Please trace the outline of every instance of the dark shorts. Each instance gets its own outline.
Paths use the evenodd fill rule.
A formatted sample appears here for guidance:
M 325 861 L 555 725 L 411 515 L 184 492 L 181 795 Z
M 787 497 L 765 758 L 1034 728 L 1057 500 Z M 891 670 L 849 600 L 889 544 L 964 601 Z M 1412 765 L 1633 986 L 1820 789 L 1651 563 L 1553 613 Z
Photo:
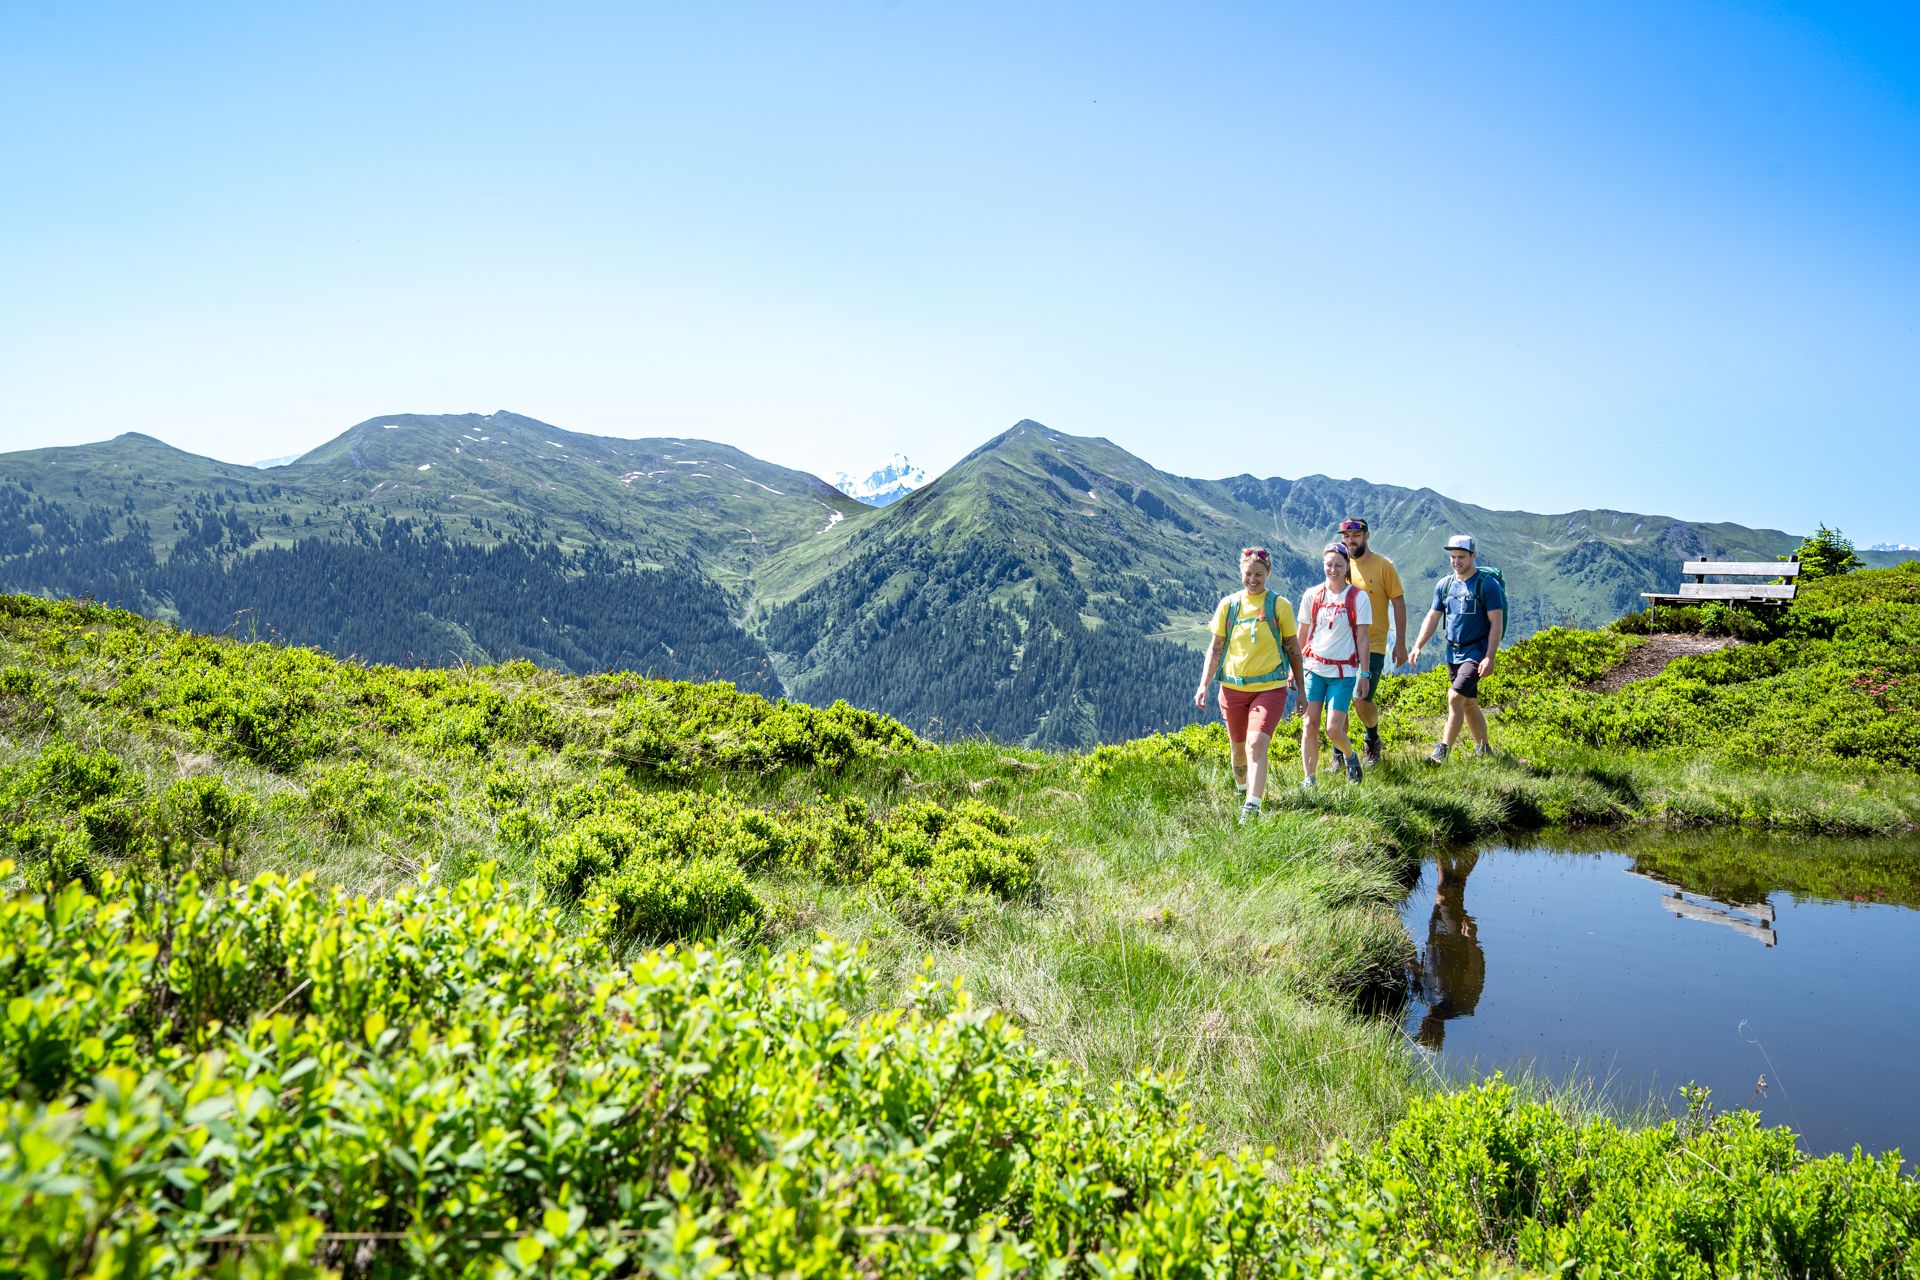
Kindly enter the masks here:
M 1383 652 L 1375 652 L 1370 655 L 1368 670 L 1369 680 L 1365 699 L 1356 696 L 1355 701 L 1373 701 L 1376 697 L 1387 662 L 1387 654 Z
M 1480 679 L 1479 672 L 1479 660 L 1473 659 L 1450 664 L 1450 677 L 1452 690 L 1466 698 L 1477 699 Z

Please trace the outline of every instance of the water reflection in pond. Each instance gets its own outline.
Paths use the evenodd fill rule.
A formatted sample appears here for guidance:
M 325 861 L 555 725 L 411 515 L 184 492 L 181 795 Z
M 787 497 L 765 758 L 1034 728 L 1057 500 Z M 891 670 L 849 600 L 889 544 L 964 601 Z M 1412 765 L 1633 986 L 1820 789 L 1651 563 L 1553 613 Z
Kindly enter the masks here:
M 1909 959 L 1920 950 L 1920 841 L 1817 841 L 1725 836 L 1628 840 L 1614 836 L 1567 836 L 1548 845 L 1456 852 L 1427 863 L 1402 912 L 1419 954 L 1405 1016 L 1407 1032 L 1449 1077 L 1529 1069 L 1556 1081 L 1593 1080 L 1628 1107 L 1652 1100 L 1680 1108 L 1675 1087 L 1694 1080 L 1712 1088 L 1716 1105 L 1754 1107 L 1771 1123 L 1792 1124 L 1808 1151 L 1901 1149 L 1920 1156 L 1920 1026 L 1911 1016 Z

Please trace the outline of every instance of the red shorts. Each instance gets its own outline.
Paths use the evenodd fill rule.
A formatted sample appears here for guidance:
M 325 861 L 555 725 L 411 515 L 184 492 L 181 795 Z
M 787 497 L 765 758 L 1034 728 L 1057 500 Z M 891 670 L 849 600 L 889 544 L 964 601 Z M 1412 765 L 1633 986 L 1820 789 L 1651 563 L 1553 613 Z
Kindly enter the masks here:
M 1220 691 L 1221 711 L 1232 743 L 1243 743 L 1250 733 L 1270 737 L 1274 729 L 1284 718 L 1287 690 L 1285 686 L 1257 692 L 1249 692 L 1222 685 Z

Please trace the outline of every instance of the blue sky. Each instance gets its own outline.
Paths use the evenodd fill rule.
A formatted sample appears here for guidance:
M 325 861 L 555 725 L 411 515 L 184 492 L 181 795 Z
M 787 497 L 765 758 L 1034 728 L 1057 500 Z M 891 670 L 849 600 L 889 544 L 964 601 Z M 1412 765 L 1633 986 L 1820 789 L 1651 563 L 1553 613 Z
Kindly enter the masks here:
M 1354 475 L 1532 511 L 1601 506 L 1803 530 L 1822 520 L 1865 542 L 1920 538 L 1920 8 L 1756 5 L 437 5 L 10 4 L 0 17 L 0 447 L 77 443 L 136 429 L 235 462 L 300 451 L 380 413 L 513 410 L 594 434 L 703 436 L 824 474 L 902 452 L 937 470 L 1022 416 L 1113 441 L 1180 475 Z

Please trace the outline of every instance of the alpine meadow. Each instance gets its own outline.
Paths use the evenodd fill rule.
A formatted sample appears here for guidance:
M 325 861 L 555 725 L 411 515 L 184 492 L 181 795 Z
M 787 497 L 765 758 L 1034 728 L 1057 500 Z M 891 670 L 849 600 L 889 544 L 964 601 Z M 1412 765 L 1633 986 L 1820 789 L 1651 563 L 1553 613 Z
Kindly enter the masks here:
M 1808 1156 L 1792 1134 L 1695 1090 L 1673 1111 L 1623 1115 L 1594 1095 L 1523 1080 L 1452 1086 L 1426 1070 L 1385 1011 L 1405 1002 L 1413 945 L 1394 910 L 1425 853 L 1493 836 L 1551 827 L 1741 829 L 1758 845 L 1785 836 L 1913 833 L 1920 810 L 1920 563 L 1814 579 L 1785 613 L 1635 614 L 1600 630 L 1549 627 L 1509 647 L 1484 690 L 1504 752 L 1435 774 L 1419 757 L 1444 702 L 1444 672 L 1397 679 L 1383 696 L 1388 752 L 1362 786 L 1279 791 L 1261 823 L 1236 828 L 1223 730 L 1201 725 L 1078 751 L 920 737 L 884 714 L 618 672 L 574 676 L 528 661 L 430 668 L 365 664 L 275 642 L 200 635 L 101 604 L 0 597 L 0 829 L 13 850 L 1 920 L 0 1270 L 19 1275 L 1065 1275 L 1912 1274 L 1920 1187 L 1897 1153 Z M 1666 630 L 1740 632 L 1741 642 L 1609 690 L 1605 678 Z

